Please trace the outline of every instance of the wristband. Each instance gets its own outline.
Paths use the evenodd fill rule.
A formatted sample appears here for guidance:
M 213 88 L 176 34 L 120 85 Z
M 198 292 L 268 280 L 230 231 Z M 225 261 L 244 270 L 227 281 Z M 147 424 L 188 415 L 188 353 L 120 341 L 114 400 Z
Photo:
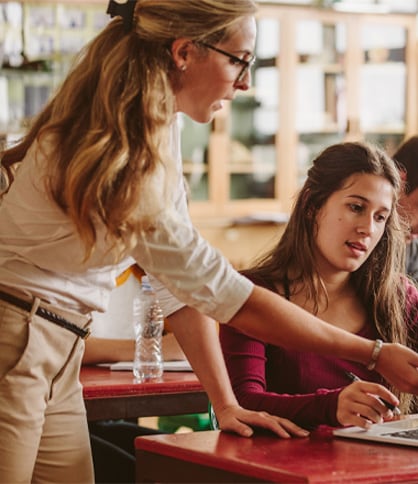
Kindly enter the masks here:
M 367 364 L 367 369 L 371 371 L 375 369 L 377 362 L 379 356 L 383 346 L 383 341 L 379 339 L 376 339 L 374 347 L 372 352 L 371 359 L 368 365 Z

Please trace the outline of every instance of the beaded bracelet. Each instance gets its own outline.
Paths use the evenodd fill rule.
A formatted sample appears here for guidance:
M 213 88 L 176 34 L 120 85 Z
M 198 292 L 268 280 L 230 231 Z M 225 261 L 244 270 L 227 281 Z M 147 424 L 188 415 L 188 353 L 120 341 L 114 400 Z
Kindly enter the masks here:
M 372 352 L 371 359 L 368 365 L 367 364 L 367 369 L 371 371 L 375 369 L 377 362 L 379 356 L 383 346 L 383 341 L 379 339 L 376 339 L 374 347 Z

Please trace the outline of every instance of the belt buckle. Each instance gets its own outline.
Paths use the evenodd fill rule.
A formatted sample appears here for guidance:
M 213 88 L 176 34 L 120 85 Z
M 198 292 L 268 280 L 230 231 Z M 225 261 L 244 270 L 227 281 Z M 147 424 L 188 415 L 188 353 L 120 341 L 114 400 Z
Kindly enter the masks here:
M 91 334 L 91 330 L 92 329 L 88 328 L 83 331 L 85 331 L 85 335 L 83 336 L 82 337 L 83 340 L 87 340 L 90 336 Z

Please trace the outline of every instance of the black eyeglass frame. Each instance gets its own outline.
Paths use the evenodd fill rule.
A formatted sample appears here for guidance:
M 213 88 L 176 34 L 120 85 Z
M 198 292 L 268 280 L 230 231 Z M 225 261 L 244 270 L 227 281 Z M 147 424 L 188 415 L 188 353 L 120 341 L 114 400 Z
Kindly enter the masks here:
M 205 42 L 201 41 L 197 43 L 199 44 L 221 54 L 242 65 L 243 67 L 236 79 L 235 82 L 241 82 L 246 74 L 251 68 L 254 64 L 256 60 L 256 56 L 253 54 L 250 55 L 250 59 L 248 60 L 243 59 L 230 53 L 225 51 Z

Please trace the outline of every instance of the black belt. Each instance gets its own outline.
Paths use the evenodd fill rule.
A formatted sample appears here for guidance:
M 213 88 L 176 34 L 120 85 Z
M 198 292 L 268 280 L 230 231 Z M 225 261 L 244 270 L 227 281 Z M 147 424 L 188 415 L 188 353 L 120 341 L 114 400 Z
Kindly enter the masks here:
M 90 333 L 90 330 L 81 328 L 73 323 L 58 315 L 42 307 L 38 307 L 35 314 L 38 316 L 74 333 L 84 339 L 88 337 Z M 31 312 L 32 307 L 32 303 L 21 299 L 9 294 L 0 291 L 0 299 L 7 302 L 28 312 Z

